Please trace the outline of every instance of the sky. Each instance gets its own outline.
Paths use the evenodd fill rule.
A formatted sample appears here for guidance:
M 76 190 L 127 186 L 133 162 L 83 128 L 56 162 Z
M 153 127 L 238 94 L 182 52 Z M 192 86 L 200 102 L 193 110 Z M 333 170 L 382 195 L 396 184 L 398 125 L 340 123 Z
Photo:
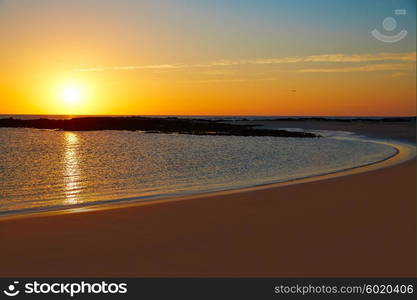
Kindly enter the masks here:
M 411 116 L 416 114 L 416 0 L 261 0 L 257 1 L 241 0 L 154 0 L 150 1 L 130 0 L 0 0 L 0 114 L 129 115 L 227 115 L 326 116 Z M 376 39 L 371 33 L 375 29 L 386 36 L 395 36 L 406 30 L 406 36 L 393 44 Z M 394 13 L 401 8 L 403 13 Z

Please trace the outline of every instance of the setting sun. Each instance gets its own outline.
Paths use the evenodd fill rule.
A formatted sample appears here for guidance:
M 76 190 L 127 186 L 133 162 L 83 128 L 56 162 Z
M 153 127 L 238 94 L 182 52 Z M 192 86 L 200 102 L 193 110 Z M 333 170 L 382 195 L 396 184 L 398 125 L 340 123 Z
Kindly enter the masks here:
M 67 86 L 63 87 L 60 91 L 60 97 L 64 102 L 65 104 L 70 105 L 74 105 L 78 104 L 81 100 L 83 95 L 81 87 L 73 85 L 69 86 Z
M 91 104 L 91 92 L 87 82 L 82 80 L 78 78 L 79 79 L 74 79 L 64 80 L 57 82 L 54 86 L 52 98 L 47 102 L 50 107 L 56 107 L 56 112 L 63 114 L 87 114 Z
M 70 104 L 74 104 L 80 100 L 81 94 L 79 89 L 75 87 L 66 87 L 62 92 L 62 97 L 65 102 Z

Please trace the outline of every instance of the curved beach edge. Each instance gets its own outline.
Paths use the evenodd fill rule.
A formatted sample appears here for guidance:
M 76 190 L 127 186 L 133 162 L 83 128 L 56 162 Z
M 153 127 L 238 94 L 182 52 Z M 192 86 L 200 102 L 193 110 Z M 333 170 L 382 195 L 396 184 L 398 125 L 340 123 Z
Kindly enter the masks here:
M 314 180 L 301 184 L 278 184 L 250 189 L 208 194 L 162 201 L 140 202 L 82 210 L 78 213 L 52 212 L 48 214 L 28 215 L 19 219 L 8 219 L 0 222 L 2 246 L 0 250 L 0 277 L 175 277 L 390 277 L 416 277 L 416 158 L 402 162 L 397 155 L 391 159 L 387 167 L 379 166 L 368 172 L 358 172 L 352 176 L 334 176 L 325 180 Z
M 189 194 L 173 195 L 162 195 L 145 199 L 141 197 L 134 197 L 127 199 L 119 199 L 93 202 L 81 204 L 80 206 L 67 208 L 66 207 L 38 208 L 7 212 L 0 214 L 0 221 L 4 220 L 29 217 L 38 217 L 74 213 L 81 213 L 91 211 L 114 209 L 135 206 L 152 205 L 176 201 L 181 201 L 225 195 L 232 195 L 250 191 L 255 191 L 300 184 L 359 174 L 397 165 L 409 161 L 416 157 L 416 147 L 410 144 L 397 141 L 379 140 L 367 138 L 359 138 L 363 142 L 380 143 L 394 148 L 397 151 L 392 155 L 378 161 L 362 165 L 326 173 L 319 174 L 277 182 L 268 182 L 255 185 L 238 187 L 231 187 L 223 190 L 195 192 Z

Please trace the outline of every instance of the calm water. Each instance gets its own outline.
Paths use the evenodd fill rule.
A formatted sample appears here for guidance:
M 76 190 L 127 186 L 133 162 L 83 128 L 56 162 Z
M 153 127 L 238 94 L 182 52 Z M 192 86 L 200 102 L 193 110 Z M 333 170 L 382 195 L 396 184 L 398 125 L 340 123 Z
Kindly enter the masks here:
M 105 201 L 128 199 L 148 199 L 172 195 L 180 195 L 198 192 L 220 190 L 277 181 L 282 181 L 340 170 L 381 160 L 395 154 L 395 149 L 385 145 L 374 143 L 326 138 L 315 139 L 297 138 L 201 136 L 115 131 L 80 132 L 69 132 L 46 130 L 0 128 L 0 213 L 9 213 L 22 210 L 59 208 Z

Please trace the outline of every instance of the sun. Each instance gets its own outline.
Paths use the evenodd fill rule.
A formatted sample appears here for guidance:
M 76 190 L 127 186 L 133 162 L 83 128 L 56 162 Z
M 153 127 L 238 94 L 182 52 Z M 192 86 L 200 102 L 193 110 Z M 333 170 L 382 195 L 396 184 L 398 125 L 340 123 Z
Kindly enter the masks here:
M 82 100 L 83 96 L 83 92 L 81 87 L 76 85 L 69 85 L 67 86 L 63 86 L 60 91 L 60 97 L 62 101 L 66 104 L 71 106 L 76 105 Z
M 81 115 L 86 114 L 91 111 L 91 110 L 94 105 L 94 89 L 92 83 L 83 78 L 72 78 L 68 79 L 62 79 L 54 83 L 56 84 L 50 84 L 50 98 L 47 100 L 51 108 L 56 114 L 71 115 Z

